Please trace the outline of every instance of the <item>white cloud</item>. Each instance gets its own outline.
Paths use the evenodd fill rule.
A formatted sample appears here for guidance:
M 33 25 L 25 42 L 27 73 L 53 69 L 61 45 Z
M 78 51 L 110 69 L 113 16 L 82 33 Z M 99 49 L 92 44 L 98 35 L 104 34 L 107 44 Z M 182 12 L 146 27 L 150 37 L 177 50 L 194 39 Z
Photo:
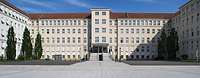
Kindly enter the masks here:
M 67 3 L 72 5 L 81 7 L 88 8 L 96 7 L 96 6 L 85 3 L 78 0 L 65 0 L 66 3 L 67 1 Z

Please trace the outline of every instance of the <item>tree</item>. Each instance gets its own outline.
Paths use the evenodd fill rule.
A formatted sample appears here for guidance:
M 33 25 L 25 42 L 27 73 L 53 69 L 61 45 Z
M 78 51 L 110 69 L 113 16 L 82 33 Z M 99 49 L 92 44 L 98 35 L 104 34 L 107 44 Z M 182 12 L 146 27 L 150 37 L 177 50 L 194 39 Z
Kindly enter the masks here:
M 30 60 L 28 59 L 32 59 L 32 45 L 30 35 L 30 33 L 27 27 L 26 26 L 23 34 L 22 46 L 21 51 L 22 53 L 21 54 L 24 58 Z
M 168 52 L 167 50 L 168 54 L 168 59 L 171 60 L 175 60 L 176 58 L 176 54 L 179 49 L 178 42 L 178 36 L 176 30 L 175 32 L 175 28 L 171 28 L 173 29 L 170 29 L 169 36 L 167 38 L 167 48 Z
M 7 38 L 7 46 L 5 51 L 7 60 L 15 60 L 16 54 L 16 41 L 15 37 L 14 28 L 12 27 L 10 27 L 8 31 Z
M 167 52 L 166 45 L 167 44 L 166 39 L 167 38 L 166 35 L 165 30 L 163 30 L 161 31 L 160 40 L 158 40 L 158 47 L 157 45 L 158 49 L 158 59 L 163 59 L 167 56 Z
M 36 38 L 35 41 L 34 54 L 36 55 L 34 55 L 36 59 L 40 59 L 42 55 L 43 48 L 42 48 L 41 35 L 38 33 Z

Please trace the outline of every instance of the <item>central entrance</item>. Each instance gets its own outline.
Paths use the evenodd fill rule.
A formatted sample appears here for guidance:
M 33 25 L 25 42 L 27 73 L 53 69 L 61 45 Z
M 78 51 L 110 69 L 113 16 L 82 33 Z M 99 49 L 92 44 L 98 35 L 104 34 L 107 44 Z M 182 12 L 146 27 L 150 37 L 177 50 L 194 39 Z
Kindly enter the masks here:
M 97 44 L 93 44 L 91 54 L 94 55 L 90 57 L 95 57 L 96 57 L 96 60 L 101 61 L 103 61 L 104 57 L 103 58 L 103 54 L 108 53 L 108 47 L 107 49 L 108 45 L 108 44 L 103 43 L 99 43 Z M 94 59 L 95 59 L 95 58 L 94 58 Z

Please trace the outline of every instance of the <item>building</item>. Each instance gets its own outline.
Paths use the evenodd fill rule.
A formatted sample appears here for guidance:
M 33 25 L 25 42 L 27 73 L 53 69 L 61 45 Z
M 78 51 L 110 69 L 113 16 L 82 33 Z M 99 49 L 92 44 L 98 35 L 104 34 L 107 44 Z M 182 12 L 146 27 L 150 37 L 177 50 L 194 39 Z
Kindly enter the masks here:
M 179 10 L 176 14 L 176 16 L 172 18 L 173 26 L 177 30 L 179 38 L 179 45 L 180 49 L 178 54 L 180 58 L 183 55 L 188 55 L 189 57 L 189 59 L 196 59 L 196 55 L 197 53 L 200 49 L 200 18 L 200 0 L 191 0 L 179 8 Z
M 18 9 L 6 1 L 2 0 L 0 5 L 1 11 L 1 26 L 1 38 L 0 36 L 1 44 L 1 54 L 3 54 L 5 49 L 6 43 L 6 32 L 9 26 L 14 26 L 16 31 L 15 32 L 19 41 L 17 48 L 17 55 L 19 55 L 21 44 L 21 40 L 23 31 L 25 26 L 28 27 L 31 33 L 32 41 L 33 44 L 38 32 L 42 35 L 43 49 L 43 54 L 42 59 L 67 60 L 78 60 L 88 58 L 92 54 L 96 54 L 98 58 L 101 54 L 110 54 L 113 59 L 119 59 L 123 60 L 128 59 L 140 59 L 142 60 L 153 59 L 157 57 L 157 41 L 159 38 L 159 32 L 168 21 L 170 19 L 174 16 L 175 13 L 128 13 L 112 12 L 112 10 L 108 8 L 94 8 L 90 9 L 90 13 L 28 13 L 30 14 L 25 13 L 19 9 Z
M 6 42 L 7 38 L 6 35 L 7 37 L 7 32 L 9 28 L 9 27 L 13 26 L 14 28 L 16 39 L 17 43 L 16 41 L 16 54 L 19 55 L 20 53 L 22 42 L 23 32 L 25 27 L 29 27 L 30 22 L 29 18 L 26 13 L 12 5 L 6 1 L 0 0 L 0 56 L 4 56 L 5 54 L 5 50 L 7 45 Z

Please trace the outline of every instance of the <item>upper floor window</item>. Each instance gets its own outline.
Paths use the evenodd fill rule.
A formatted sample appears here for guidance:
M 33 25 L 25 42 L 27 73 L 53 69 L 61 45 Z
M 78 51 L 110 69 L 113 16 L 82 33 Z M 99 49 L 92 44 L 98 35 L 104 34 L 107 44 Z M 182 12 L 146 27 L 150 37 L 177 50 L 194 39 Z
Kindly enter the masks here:
M 95 19 L 95 24 L 99 24 L 99 19 Z
M 95 15 L 99 15 L 99 12 L 95 12 Z
M 99 28 L 95 28 L 95 32 L 99 32 Z
M 106 24 L 106 19 L 102 19 L 102 24 Z
M 102 15 L 106 15 L 106 12 L 102 12 Z
M 106 33 L 104 32 L 106 32 L 106 28 L 102 28 L 102 32 Z
M 95 42 L 99 42 L 99 37 L 95 37 Z
M 102 37 L 102 42 L 106 42 L 106 37 Z

